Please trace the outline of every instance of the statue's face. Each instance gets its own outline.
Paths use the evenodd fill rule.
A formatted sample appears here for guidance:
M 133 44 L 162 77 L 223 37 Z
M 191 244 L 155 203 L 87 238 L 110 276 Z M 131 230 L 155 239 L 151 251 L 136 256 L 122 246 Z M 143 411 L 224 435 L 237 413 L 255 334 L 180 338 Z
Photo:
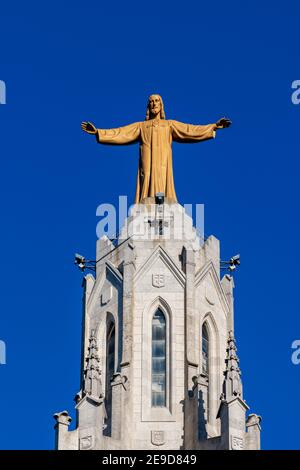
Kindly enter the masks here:
M 151 95 L 149 98 L 149 106 L 150 114 L 155 117 L 156 116 L 161 112 L 161 100 L 159 95 Z

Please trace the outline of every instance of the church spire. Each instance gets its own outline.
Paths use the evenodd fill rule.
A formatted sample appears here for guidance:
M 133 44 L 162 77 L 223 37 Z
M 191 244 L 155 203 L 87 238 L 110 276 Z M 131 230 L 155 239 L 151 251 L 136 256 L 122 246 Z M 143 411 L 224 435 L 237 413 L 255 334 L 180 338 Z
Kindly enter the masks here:
M 241 375 L 241 371 L 239 367 L 239 360 L 237 354 L 237 350 L 235 338 L 232 329 L 229 332 L 227 343 L 227 347 L 226 351 L 227 355 L 225 360 L 226 366 L 224 373 L 225 378 L 224 380 L 223 387 L 222 400 L 230 401 L 233 398 L 239 397 L 243 400 L 242 386 Z
M 98 399 L 102 397 L 102 385 L 101 378 L 100 361 L 98 353 L 98 349 L 96 336 L 94 330 L 91 330 L 91 334 L 89 339 L 88 354 L 86 358 L 86 368 L 84 374 L 84 381 L 83 394 Z

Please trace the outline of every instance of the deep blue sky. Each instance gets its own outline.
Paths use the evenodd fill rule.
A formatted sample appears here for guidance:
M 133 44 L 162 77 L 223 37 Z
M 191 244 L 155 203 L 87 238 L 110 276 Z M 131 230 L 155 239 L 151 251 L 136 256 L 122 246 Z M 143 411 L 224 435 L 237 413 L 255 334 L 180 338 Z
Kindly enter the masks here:
M 240 251 L 243 263 L 235 276 L 235 307 L 236 333 L 244 384 L 244 396 L 253 411 L 262 415 L 262 445 L 264 449 L 299 448 L 299 389 L 300 367 L 291 363 L 291 342 L 300 338 L 299 283 L 299 146 L 300 107 L 291 103 L 291 82 L 299 78 L 299 2 L 259 1 L 223 1 L 81 2 L 67 1 L 2 3 L 0 10 L 0 78 L 7 84 L 7 104 L 0 107 L 1 197 L 1 308 L 0 338 L 7 343 L 7 365 L 0 365 L 0 446 L 4 449 L 51 449 L 54 444 L 52 413 L 68 408 L 74 418 L 73 398 L 79 387 L 81 320 L 81 275 L 73 265 L 73 252 L 79 251 L 93 258 L 95 250 L 96 207 L 103 202 L 116 203 L 119 194 L 127 194 L 131 203 L 134 197 L 138 152 L 138 147 L 102 147 L 80 130 L 81 119 L 91 120 L 99 127 L 113 127 L 144 119 L 147 96 L 154 91 L 163 95 L 167 117 L 187 122 L 206 124 L 226 114 L 233 120 L 231 129 L 219 133 L 216 140 L 197 145 L 173 145 L 176 193 L 181 203 L 205 203 L 205 232 L 220 239 L 223 260 Z

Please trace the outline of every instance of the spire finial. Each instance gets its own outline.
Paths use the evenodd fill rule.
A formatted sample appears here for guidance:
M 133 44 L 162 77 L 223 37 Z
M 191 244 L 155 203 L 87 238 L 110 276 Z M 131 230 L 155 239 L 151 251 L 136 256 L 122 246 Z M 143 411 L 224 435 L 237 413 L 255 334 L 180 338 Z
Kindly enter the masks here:
M 224 374 L 225 377 L 223 387 L 223 391 L 222 398 L 228 401 L 232 398 L 238 397 L 242 398 L 242 390 L 241 371 L 239 367 L 239 360 L 237 354 L 237 349 L 233 331 L 231 329 L 228 335 L 227 346 L 226 353 L 227 351 L 227 356 L 225 360 L 226 368 Z
M 91 330 L 91 334 L 89 340 L 88 354 L 86 358 L 86 368 L 84 374 L 84 386 L 83 391 L 85 395 L 93 396 L 98 399 L 102 397 L 102 384 L 101 380 L 100 359 L 98 353 L 97 339 L 95 334 L 95 330 Z

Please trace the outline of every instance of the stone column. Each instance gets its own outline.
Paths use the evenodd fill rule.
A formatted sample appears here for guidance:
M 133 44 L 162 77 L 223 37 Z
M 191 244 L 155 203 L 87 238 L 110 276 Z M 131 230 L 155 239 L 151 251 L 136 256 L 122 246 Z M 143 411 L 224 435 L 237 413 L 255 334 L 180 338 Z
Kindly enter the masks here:
M 134 244 L 130 241 L 127 246 L 125 250 L 123 268 L 123 327 L 122 356 L 121 367 L 127 367 L 131 363 L 132 349 L 132 315 L 133 307 L 132 303 L 133 299 L 133 279 L 135 268 L 135 262 L 134 264 L 135 257 L 134 248 L 135 250 Z
M 218 415 L 221 420 L 221 448 L 224 450 L 246 450 L 245 433 L 245 416 L 246 412 L 249 408 L 246 404 L 241 398 L 237 397 L 229 401 L 226 400 L 222 401 Z
M 68 450 L 69 448 L 69 438 L 68 434 L 72 434 L 68 432 L 68 428 L 72 420 L 67 411 L 65 411 L 58 413 L 54 414 L 54 419 L 56 420 L 55 429 L 55 448 L 58 450 Z
M 125 250 L 123 268 L 123 296 L 122 300 L 123 306 L 123 320 L 122 343 L 122 347 L 121 374 L 115 374 L 112 386 L 113 399 L 112 408 L 112 432 L 116 439 L 120 439 L 121 427 L 120 425 L 121 421 L 114 409 L 118 409 L 121 405 L 126 408 L 122 417 L 122 428 L 123 436 L 126 435 L 128 440 L 132 433 L 132 423 L 130 418 L 132 410 L 132 401 L 130 395 L 126 391 L 131 372 L 133 332 L 133 313 L 134 309 L 133 288 L 133 281 L 135 270 L 135 247 L 132 240 L 130 240 Z M 125 380 L 127 385 L 125 386 Z
M 198 366 L 199 361 L 196 357 L 196 351 L 195 318 L 195 306 L 194 308 L 195 300 L 195 257 L 194 253 L 192 249 L 186 249 L 184 246 L 182 254 L 183 267 L 186 275 L 185 298 L 185 323 L 186 345 L 186 357 L 188 365 L 192 365 L 193 369 Z M 195 374 L 189 377 L 189 386 L 192 386 L 192 378 Z
M 228 322 L 227 327 L 229 331 L 233 331 L 234 333 L 234 298 L 233 294 L 234 288 L 234 281 L 233 277 L 227 274 L 222 278 L 221 283 L 222 287 L 226 296 L 229 306 L 230 310 L 229 311 L 230 314 L 228 318 Z
M 224 374 L 223 391 L 221 397 L 221 403 L 217 417 L 220 417 L 221 421 L 221 443 L 222 449 L 237 450 L 243 450 L 246 448 L 245 437 L 245 418 L 246 412 L 249 408 L 243 399 L 243 391 L 241 379 L 241 372 L 239 366 L 239 360 L 237 354 L 236 342 L 232 330 L 228 333 L 227 347 L 226 368 Z
M 102 449 L 103 443 L 103 431 L 104 409 L 103 398 L 98 399 L 98 398 L 87 395 L 78 401 L 76 408 L 78 416 L 79 450 L 95 450 Z
M 184 420 L 185 426 L 185 431 L 184 435 L 185 439 L 185 448 L 193 448 L 194 442 L 197 436 L 197 419 L 195 419 L 196 406 L 195 389 L 193 379 L 197 374 L 197 370 L 199 361 L 196 357 L 195 312 L 195 257 L 194 252 L 192 249 L 184 247 L 182 253 L 182 259 L 183 267 L 186 276 L 185 295 L 185 343 L 186 371 L 185 394 Z
M 247 450 L 260 450 L 260 438 L 261 428 L 260 424 L 261 420 L 261 417 L 255 414 L 250 414 L 247 419 L 246 424 L 247 431 L 246 436 L 246 446 Z
M 111 382 L 112 392 L 112 412 L 111 433 L 111 437 L 115 439 L 121 439 L 122 435 L 123 412 L 123 394 L 126 389 L 127 378 L 123 376 L 119 373 L 115 373 Z

